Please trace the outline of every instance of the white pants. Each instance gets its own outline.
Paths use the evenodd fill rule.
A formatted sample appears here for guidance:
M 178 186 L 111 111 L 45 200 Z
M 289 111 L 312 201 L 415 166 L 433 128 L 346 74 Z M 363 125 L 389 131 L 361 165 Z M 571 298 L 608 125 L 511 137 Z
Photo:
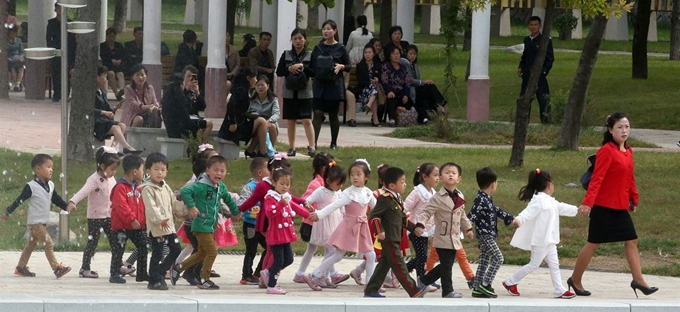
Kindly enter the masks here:
M 531 253 L 531 258 L 529 263 L 521 268 L 509 278 L 504 281 L 508 285 L 516 285 L 527 275 L 537 270 L 544 259 L 549 267 L 554 290 L 554 296 L 559 297 L 567 291 L 563 286 L 561 280 L 561 275 L 559 265 L 558 256 L 555 243 L 544 246 L 532 246 Z

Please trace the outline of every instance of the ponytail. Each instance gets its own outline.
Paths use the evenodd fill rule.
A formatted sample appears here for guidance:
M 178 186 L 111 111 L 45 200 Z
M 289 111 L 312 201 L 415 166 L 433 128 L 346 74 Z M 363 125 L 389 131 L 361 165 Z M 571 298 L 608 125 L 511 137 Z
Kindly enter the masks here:
M 523 186 L 520 190 L 518 195 L 518 199 L 522 201 L 526 201 L 530 200 L 536 193 L 544 191 L 552 181 L 552 177 L 548 171 L 543 171 L 537 168 L 537 169 L 530 171 L 527 185 Z
M 367 16 L 362 14 L 357 17 L 357 23 L 362 29 L 362 36 L 365 36 L 369 34 L 369 33 L 366 27 L 367 23 Z
M 417 167 L 416 170 L 413 180 L 413 185 L 414 187 L 420 184 L 422 184 L 423 180 L 423 176 L 428 176 L 438 167 L 433 163 L 424 163 Z

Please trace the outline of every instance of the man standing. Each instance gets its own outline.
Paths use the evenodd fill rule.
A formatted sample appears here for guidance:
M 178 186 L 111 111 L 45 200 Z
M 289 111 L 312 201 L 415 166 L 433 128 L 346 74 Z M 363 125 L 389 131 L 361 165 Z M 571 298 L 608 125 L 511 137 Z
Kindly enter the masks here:
M 61 49 L 61 10 L 61 6 L 57 3 L 53 6 L 55 7 L 56 17 L 49 20 L 48 21 L 46 29 L 46 46 L 52 48 Z M 56 57 L 51 59 L 52 83 L 54 89 L 53 102 L 59 102 L 61 99 L 61 57 Z M 74 68 L 76 49 L 76 45 L 75 34 L 71 33 L 67 33 L 68 56 L 67 61 L 69 71 Z M 68 93 L 64 96 L 68 97 Z
M 126 71 L 130 75 L 129 71 L 133 66 L 137 64 L 141 64 L 143 60 L 143 30 L 142 26 L 138 26 L 133 28 L 133 34 L 134 40 L 129 41 L 124 43 L 125 51 L 128 57 L 127 63 L 128 67 Z
M 524 95 L 527 89 L 531 68 L 539 53 L 542 36 L 540 32 L 541 28 L 541 18 L 537 16 L 532 16 L 529 21 L 528 28 L 531 34 L 524 38 L 524 50 L 519 64 L 518 75 L 522 78 L 522 82 L 520 96 Z M 554 53 L 551 39 L 549 39 L 547 53 L 542 68 L 541 75 L 538 81 L 536 96 L 539 103 L 541 123 L 545 124 L 550 123 L 549 86 L 546 77 L 552 67 L 554 60 Z
M 261 32 L 259 36 L 259 44 L 248 52 L 248 57 L 249 65 L 256 68 L 258 74 L 262 74 L 266 75 L 272 85 L 274 81 L 274 72 L 276 65 L 273 53 L 269 48 L 272 38 L 272 34 L 268 32 Z

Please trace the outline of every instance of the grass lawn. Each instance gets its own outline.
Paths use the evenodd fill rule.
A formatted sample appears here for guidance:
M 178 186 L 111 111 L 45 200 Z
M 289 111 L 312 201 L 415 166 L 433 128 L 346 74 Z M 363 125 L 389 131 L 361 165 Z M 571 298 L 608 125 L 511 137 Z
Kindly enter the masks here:
M 680 233 L 659 225 L 680 218 L 680 212 L 675 207 L 680 198 L 680 194 L 668 186 L 680 183 L 680 176 L 668 170 L 668 164 L 678 163 L 680 155 L 673 153 L 636 152 L 636 178 L 638 188 L 641 192 L 639 211 L 633 216 L 640 239 L 640 252 L 645 273 L 665 275 L 680 276 Z M 510 150 L 482 149 L 415 148 L 382 149 L 366 148 L 343 148 L 334 153 L 340 166 L 347 167 L 353 159 L 365 156 L 371 163 L 373 168 L 382 162 L 406 168 L 408 181 L 414 173 L 413 169 L 426 160 L 439 164 L 448 161 L 458 162 L 463 168 L 463 181 L 459 188 L 471 202 L 477 190 L 474 173 L 479 167 L 492 166 L 499 174 L 499 189 L 493 196 L 497 204 L 515 214 L 519 213 L 526 205 L 516 199 L 517 193 L 526 180 L 527 169 L 518 170 L 507 167 Z M 526 168 L 538 168 L 551 171 L 555 179 L 556 189 L 555 195 L 558 200 L 578 205 L 584 195 L 582 188 L 566 187 L 566 183 L 578 183 L 579 177 L 586 168 L 585 157 L 593 151 L 581 151 L 527 150 L 525 158 Z M 9 205 L 20 192 L 23 186 L 32 176 L 29 166 L 31 155 L 0 149 L 0 165 L 3 169 L 0 186 L 0 208 Z M 562 241 L 558 248 L 562 265 L 573 265 L 576 255 L 585 242 L 588 221 L 585 217 L 561 218 Z M 22 238 L 26 221 L 26 205 L 22 205 L 4 225 L 4 230 L 0 237 L 0 250 L 20 250 L 24 245 Z M 626 271 L 622 244 L 602 245 L 590 268 L 620 271 Z M 76 243 L 58 247 L 59 250 L 83 250 L 87 239 L 86 226 L 86 202 L 83 201 L 72 215 L 70 228 L 79 236 Z M 528 262 L 529 253 L 509 246 L 513 231 L 510 227 L 500 226 L 499 242 L 507 263 L 524 264 Z M 226 182 L 230 190 L 238 191 L 248 178 L 248 161 L 241 159 L 230 162 L 229 175 Z M 311 161 L 293 161 L 295 176 L 293 193 L 302 194 L 311 178 Z M 170 172 L 167 182 L 174 187 L 182 185 L 190 176 L 190 163 L 186 160 L 175 160 L 170 163 Z M 69 194 L 74 194 L 92 172 L 94 164 L 70 165 L 69 184 Z M 474 241 L 466 240 L 465 245 L 468 251 L 468 257 L 473 261 L 477 260 L 478 250 Z M 59 191 L 59 160 L 55 159 L 55 183 Z M 296 254 L 302 254 L 305 248 L 302 242 L 295 242 L 294 247 Z M 370 178 L 369 187 L 375 188 L 377 183 L 375 175 Z M 100 240 L 100 250 L 108 250 L 106 240 Z M 243 244 L 228 249 L 244 250 Z M 119 169 L 117 177 L 123 175 Z

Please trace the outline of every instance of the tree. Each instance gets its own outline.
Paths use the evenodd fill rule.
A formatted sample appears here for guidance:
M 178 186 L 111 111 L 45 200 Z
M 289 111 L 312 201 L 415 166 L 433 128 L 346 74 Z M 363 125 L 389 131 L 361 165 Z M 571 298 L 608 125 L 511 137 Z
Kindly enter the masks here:
M 128 2 L 127 0 L 116 0 L 113 26 L 118 34 L 122 33 L 125 30 L 126 22 L 127 6 Z M 90 1 L 91 3 L 95 1 Z M 233 2 L 232 0 L 228 2 Z
M 6 50 L 8 39 L 7 30 L 4 26 L 0 26 L 0 31 L 0 95 L 0 99 L 9 99 L 9 93 L 8 82 L 9 78 L 7 72 L 8 74 L 7 50 Z M 8 15 L 8 6 L 7 1 L 0 0 L 0 25 L 6 25 Z
M 647 79 L 648 75 L 647 39 L 648 36 L 651 10 L 651 0 L 638 0 L 637 5 L 637 12 L 635 17 L 633 45 L 632 46 L 632 79 Z
M 78 87 L 73 87 L 69 123 L 69 129 L 68 138 L 69 142 L 67 158 L 71 161 L 88 161 L 94 159 L 94 152 L 92 147 L 94 126 L 93 117 L 94 100 L 96 89 L 96 72 L 98 61 L 98 36 L 101 11 L 101 1 L 90 1 L 88 5 L 80 10 L 82 20 L 89 21 L 95 21 L 96 24 L 94 32 L 86 34 L 81 34 L 77 36 L 77 43 L 75 69 L 77 72 L 73 85 Z
M 309 4 L 308 15 L 308 19 L 307 30 L 315 30 L 319 29 L 319 18 L 318 20 L 320 4 L 315 4 L 311 3 L 313 4 Z
M 670 60 L 680 60 L 680 0 L 673 0 L 672 8 L 671 25 L 672 26 L 671 30 L 670 51 Z
M 389 30 L 392 25 L 392 1 L 388 0 L 381 0 L 380 9 L 381 10 L 380 15 L 380 29 L 379 38 L 382 44 L 384 45 L 391 41 L 389 34 Z
M 16 0 L 7 0 L 7 11 L 9 15 L 17 16 L 16 15 Z
M 235 22 L 236 22 L 237 8 L 239 4 L 239 1 L 235 0 L 231 1 L 227 1 L 227 18 L 226 29 L 229 34 L 229 37 L 232 38 L 232 42 L 234 40 Z
M 539 53 L 530 70 L 528 84 L 524 94 L 517 99 L 516 113 L 514 135 L 513 143 L 509 166 L 514 167 L 519 167 L 523 166 L 527 132 L 530 116 L 532 100 L 536 93 L 539 79 L 542 74 L 542 69 L 546 56 L 549 44 L 550 36 L 555 9 L 554 0 L 547 0 L 545 16 L 543 26 L 543 33 L 547 34 L 541 37 Z

